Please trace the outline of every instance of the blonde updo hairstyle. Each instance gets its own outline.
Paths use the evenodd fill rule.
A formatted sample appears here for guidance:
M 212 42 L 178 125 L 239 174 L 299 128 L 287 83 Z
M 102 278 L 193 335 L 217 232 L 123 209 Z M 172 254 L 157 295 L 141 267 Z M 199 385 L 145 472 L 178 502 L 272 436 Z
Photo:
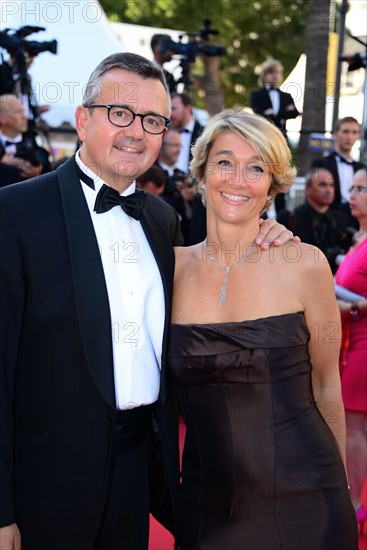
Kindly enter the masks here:
M 240 108 L 225 109 L 211 118 L 192 149 L 193 158 L 190 164 L 190 170 L 198 185 L 198 189 L 202 196 L 203 204 L 206 204 L 205 190 L 201 187 L 205 182 L 205 176 L 208 156 L 215 139 L 222 133 L 228 130 L 235 133 L 247 141 L 254 149 L 259 157 L 268 169 L 272 177 L 267 201 L 260 213 L 266 212 L 277 194 L 286 192 L 291 186 L 296 175 L 296 169 L 292 164 L 291 152 L 285 138 L 278 128 L 261 116 L 247 112 Z

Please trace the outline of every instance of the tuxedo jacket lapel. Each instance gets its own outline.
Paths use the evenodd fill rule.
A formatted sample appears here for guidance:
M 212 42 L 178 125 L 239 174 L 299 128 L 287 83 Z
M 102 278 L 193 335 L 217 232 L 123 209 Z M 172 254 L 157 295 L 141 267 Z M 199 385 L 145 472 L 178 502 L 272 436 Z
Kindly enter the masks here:
M 115 400 L 110 308 L 104 274 L 97 241 L 89 211 L 75 167 L 75 161 L 74 157 L 57 169 L 58 179 L 66 226 L 77 312 L 86 360 L 95 384 L 106 401 L 115 409 Z

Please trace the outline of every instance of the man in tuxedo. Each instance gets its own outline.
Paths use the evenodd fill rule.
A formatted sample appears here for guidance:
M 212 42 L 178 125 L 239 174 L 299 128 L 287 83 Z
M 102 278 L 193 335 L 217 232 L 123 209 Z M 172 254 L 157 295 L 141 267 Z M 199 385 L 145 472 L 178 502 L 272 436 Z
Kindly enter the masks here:
M 141 191 L 136 196 L 134 178 L 152 165 L 158 154 L 169 119 L 168 93 L 162 72 L 145 59 L 132 54 L 116 54 L 102 61 L 90 78 L 81 106 L 76 111 L 76 126 L 82 146 L 79 152 L 55 172 L 1 190 L 1 320 L 0 431 L 1 435 L 0 468 L 0 548 L 17 549 L 21 532 L 23 550 L 87 550 L 147 549 L 149 523 L 153 412 L 163 442 L 172 498 L 178 486 L 177 434 L 175 405 L 166 368 L 166 345 L 169 323 L 174 259 L 172 245 L 182 243 L 177 215 L 166 203 Z M 120 194 L 126 196 L 124 208 L 110 208 L 120 204 Z
M 265 117 L 276 125 L 283 133 L 286 138 L 286 120 L 296 118 L 300 114 L 297 109 L 291 95 L 278 89 L 283 77 L 283 66 L 279 61 L 270 59 L 263 63 L 261 67 L 261 71 L 258 80 L 260 89 L 256 90 L 251 93 L 250 100 L 251 107 L 255 113 Z
M 167 175 L 167 181 L 165 191 L 160 197 L 173 207 L 179 215 L 181 224 L 181 230 L 184 240 L 184 245 L 191 245 L 204 240 L 206 233 L 206 211 L 202 203 L 201 197 L 197 193 L 196 187 L 191 177 L 176 167 L 181 148 L 181 134 L 176 130 L 170 127 L 165 137 L 156 163 L 165 170 Z
M 191 148 L 194 144 L 201 133 L 203 128 L 198 121 L 193 118 L 193 104 L 191 99 L 186 93 L 175 93 L 171 95 L 172 108 L 171 115 L 171 127 L 178 130 L 181 136 L 181 145 L 182 145 L 179 157 L 177 161 L 176 166 L 185 173 L 189 173 L 189 164 L 192 157 L 191 154 Z
M 177 191 L 176 182 L 179 177 L 183 177 L 188 174 L 177 168 L 177 163 L 180 153 L 182 147 L 181 142 L 181 136 L 179 132 L 173 128 L 169 128 L 167 131 L 160 150 L 156 163 L 158 165 L 165 171 L 167 178 L 166 187 L 164 193 L 165 196 L 177 195 Z
M 334 151 L 328 155 L 320 159 L 315 159 L 312 163 L 312 168 L 323 167 L 329 170 L 333 176 L 335 184 L 335 197 L 331 206 L 333 209 L 339 209 L 349 216 L 350 220 L 356 228 L 359 225 L 351 215 L 349 207 L 349 190 L 351 186 L 354 174 L 365 165 L 361 163 L 353 160 L 351 156 L 351 152 L 354 145 L 360 136 L 360 126 L 357 120 L 353 117 L 348 116 L 336 121 L 333 132 L 334 142 Z
M 0 152 L 1 162 L 8 165 L 15 166 L 21 171 L 22 179 L 34 177 L 50 170 L 50 165 L 48 157 L 48 151 L 37 144 L 34 133 L 28 130 L 28 121 L 26 117 L 24 106 L 20 100 L 13 94 L 0 95 Z
M 166 501 L 173 516 L 165 515 L 165 524 L 174 531 L 179 480 L 177 404 L 166 363 L 174 264 L 173 245 L 182 244 L 177 213 L 159 198 L 141 191 L 135 192 L 135 178 L 155 162 L 169 119 L 169 95 L 162 71 L 141 56 L 120 52 L 104 59 L 91 75 L 81 105 L 76 110 L 76 126 L 81 145 L 79 152 L 53 172 L 0 190 L 0 359 L 0 548 L 6 550 L 58 550 L 148 550 L 149 509 L 163 520 Z M 263 222 L 257 241 L 289 240 L 289 232 L 271 222 Z M 166 473 L 167 485 L 162 484 Z

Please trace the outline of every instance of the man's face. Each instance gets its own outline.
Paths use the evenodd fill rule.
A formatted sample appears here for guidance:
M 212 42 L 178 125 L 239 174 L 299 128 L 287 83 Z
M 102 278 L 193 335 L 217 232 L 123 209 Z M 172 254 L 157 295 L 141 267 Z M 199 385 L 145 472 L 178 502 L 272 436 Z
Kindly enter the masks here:
M 324 171 L 318 171 L 313 177 L 311 186 L 307 188 L 307 197 L 310 202 L 317 207 L 321 207 L 330 206 L 334 200 L 335 194 L 335 185 L 333 177 L 330 172 Z
M 270 71 L 265 74 L 263 78 L 264 84 L 269 84 L 273 86 L 279 86 L 281 82 L 283 75 L 282 70 L 280 66 L 276 66 Z
M 184 126 L 190 122 L 192 114 L 192 105 L 185 106 L 179 96 L 172 97 L 171 118 L 171 127 L 176 128 L 180 128 Z
M 8 97 L 6 104 L 2 104 L 0 108 L 0 121 L 3 132 L 10 137 L 14 137 L 19 134 L 26 132 L 28 126 L 28 122 L 25 114 L 25 110 L 23 105 L 20 100 L 15 97 Z
M 160 160 L 169 166 L 173 166 L 177 162 L 181 149 L 181 139 L 179 133 L 171 130 L 167 132 L 165 139 L 164 139 L 159 157 Z
M 76 125 L 79 137 L 82 142 L 81 153 L 81 159 L 108 184 L 119 190 L 125 189 L 139 175 L 145 172 L 155 161 L 159 152 L 164 134 L 157 135 L 148 133 L 143 130 L 140 116 L 136 117 L 131 125 L 126 127 L 119 127 L 112 124 L 108 118 L 107 108 L 92 108 L 78 107 L 76 114 Z M 134 73 L 116 68 L 105 73 L 101 78 L 99 93 L 93 104 L 116 104 L 126 106 L 134 112 L 142 114 L 158 114 L 169 118 L 167 94 L 161 82 L 153 79 L 143 79 Z
M 346 122 L 341 124 L 340 129 L 333 133 L 337 148 L 340 152 L 348 153 L 349 154 L 356 141 L 360 138 L 360 129 L 359 124 L 352 122 Z

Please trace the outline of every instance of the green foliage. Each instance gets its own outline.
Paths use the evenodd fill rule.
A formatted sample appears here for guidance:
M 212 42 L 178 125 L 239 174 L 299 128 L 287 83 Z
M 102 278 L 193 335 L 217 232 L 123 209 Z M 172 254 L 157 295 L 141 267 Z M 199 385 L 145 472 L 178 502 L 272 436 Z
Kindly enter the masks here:
M 304 0 L 184 0 L 118 0 L 100 0 L 104 9 L 111 20 L 142 25 L 176 29 L 193 32 L 202 26 L 204 19 L 209 18 L 212 22 L 212 27 L 219 30 L 219 35 L 212 38 L 212 43 L 222 43 L 226 48 L 226 54 L 221 60 L 221 81 L 225 105 L 241 104 L 248 105 L 250 91 L 258 86 L 256 72 L 263 61 L 271 57 L 281 61 L 285 69 L 285 77 L 292 70 L 303 50 L 303 39 L 308 1 Z M 193 68 L 194 73 L 200 72 L 200 59 Z

